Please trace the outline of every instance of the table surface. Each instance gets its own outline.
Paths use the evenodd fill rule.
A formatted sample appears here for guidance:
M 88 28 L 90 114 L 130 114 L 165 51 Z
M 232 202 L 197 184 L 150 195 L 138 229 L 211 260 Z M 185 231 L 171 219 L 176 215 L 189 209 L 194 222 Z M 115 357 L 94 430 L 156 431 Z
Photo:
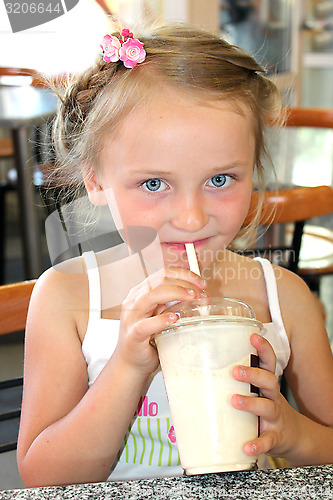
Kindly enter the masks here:
M 42 121 L 53 116 L 57 108 L 58 98 L 54 91 L 43 87 L 21 86 L 22 87 L 8 86 L 0 86 L 0 127 L 4 127 L 13 129 L 38 124 Z
M 208 500 L 227 499 L 231 500 L 246 499 L 310 499 L 317 498 L 330 500 L 333 496 L 333 465 L 259 471 L 247 471 L 230 473 L 143 480 L 52 487 L 5 491 L 0 491 L 0 500 L 35 500 L 84 499 L 127 500 L 170 500 L 177 499 L 196 500 L 201 499 Z

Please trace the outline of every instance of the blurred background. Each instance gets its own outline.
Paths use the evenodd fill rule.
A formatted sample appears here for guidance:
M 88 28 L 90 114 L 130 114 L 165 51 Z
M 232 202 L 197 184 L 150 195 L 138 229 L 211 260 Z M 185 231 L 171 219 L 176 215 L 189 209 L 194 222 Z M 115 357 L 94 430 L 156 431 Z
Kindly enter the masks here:
M 289 96 L 291 102 L 306 105 L 324 105 L 332 101 L 333 95 L 332 79 L 333 71 L 333 0 L 79 0 L 78 4 L 68 13 L 38 27 L 12 34 L 4 5 L 0 3 L 0 65 L 35 68 L 45 73 L 74 72 L 88 66 L 95 57 L 100 38 L 106 31 L 110 15 L 114 15 L 126 25 L 134 26 L 142 21 L 173 20 L 188 22 L 221 34 L 236 44 L 248 50 L 259 60 L 278 81 L 280 86 Z

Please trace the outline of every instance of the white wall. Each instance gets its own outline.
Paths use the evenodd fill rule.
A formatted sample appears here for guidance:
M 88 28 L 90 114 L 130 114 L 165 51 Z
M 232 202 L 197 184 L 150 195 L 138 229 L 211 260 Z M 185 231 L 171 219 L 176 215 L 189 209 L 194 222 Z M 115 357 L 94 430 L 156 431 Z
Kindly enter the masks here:
M 35 68 L 46 73 L 75 72 L 88 67 L 94 60 L 100 49 L 99 45 L 102 37 L 108 30 L 108 18 L 94 0 L 80 0 L 77 6 L 66 14 L 54 20 L 37 27 L 20 32 L 12 33 L 3 2 L 0 2 L 0 66 L 9 66 Z

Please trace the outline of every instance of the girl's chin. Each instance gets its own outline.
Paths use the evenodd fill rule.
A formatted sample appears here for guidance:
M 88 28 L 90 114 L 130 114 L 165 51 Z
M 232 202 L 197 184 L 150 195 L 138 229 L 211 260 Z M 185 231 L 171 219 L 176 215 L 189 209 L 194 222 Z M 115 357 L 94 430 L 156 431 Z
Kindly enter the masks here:
M 166 256 L 164 253 L 164 261 L 165 267 L 172 268 L 177 268 L 188 269 L 190 268 L 188 260 L 186 253 L 182 255 L 170 256 L 169 252 Z M 201 259 L 200 253 L 199 255 L 198 253 L 198 258 L 199 268 L 205 267 L 211 263 L 211 259 L 208 259 L 209 261 Z
M 166 269 L 167 268 L 188 269 L 188 270 L 190 269 L 189 264 L 179 263 L 180 264 L 174 263 L 170 263 L 166 262 L 165 265 Z
M 189 269 L 189 264 L 186 258 L 184 259 L 176 258 L 178 259 L 174 259 L 166 258 L 164 255 L 164 261 L 165 267 L 172 268 L 170 267 L 178 268 Z

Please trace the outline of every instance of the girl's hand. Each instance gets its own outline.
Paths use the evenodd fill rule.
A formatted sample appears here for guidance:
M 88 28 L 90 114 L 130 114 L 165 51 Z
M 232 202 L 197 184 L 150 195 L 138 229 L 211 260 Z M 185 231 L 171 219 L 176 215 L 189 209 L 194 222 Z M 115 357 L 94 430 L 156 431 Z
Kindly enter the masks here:
M 251 343 L 257 350 L 260 361 L 260 368 L 255 368 L 239 366 L 234 367 L 233 371 L 233 375 L 236 380 L 249 383 L 259 387 L 261 396 L 258 398 L 249 396 L 237 395 L 233 395 L 232 400 L 232 405 L 236 408 L 240 410 L 248 411 L 260 417 L 260 436 L 256 439 L 245 444 L 244 449 L 245 453 L 249 455 L 255 455 L 265 453 L 274 456 L 285 457 L 291 449 L 297 433 L 297 412 L 292 408 L 281 394 L 278 380 L 275 374 L 276 358 L 273 349 L 267 340 L 259 335 L 255 334 L 251 336 Z
M 207 296 L 205 289 L 206 283 L 201 277 L 186 269 L 170 268 L 172 269 L 163 269 L 150 276 L 140 284 L 132 289 L 123 303 L 120 322 L 120 332 L 117 351 L 129 365 L 143 371 L 147 376 L 158 367 L 158 357 L 156 349 L 151 345 L 150 340 L 152 335 L 166 328 L 177 321 L 179 317 L 174 314 L 162 312 L 166 309 L 166 303 L 173 301 L 184 301 Z

